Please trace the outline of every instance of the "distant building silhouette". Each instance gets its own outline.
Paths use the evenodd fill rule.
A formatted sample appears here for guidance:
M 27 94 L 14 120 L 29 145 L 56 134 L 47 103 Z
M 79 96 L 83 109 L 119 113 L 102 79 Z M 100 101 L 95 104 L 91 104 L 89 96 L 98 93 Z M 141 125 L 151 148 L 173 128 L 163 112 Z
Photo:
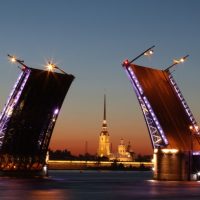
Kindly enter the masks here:
M 134 159 L 134 153 L 131 148 L 130 141 L 127 146 L 126 144 L 125 144 L 123 139 L 121 137 L 120 142 L 120 144 L 118 146 L 118 152 L 116 153 L 111 154 L 109 158 L 111 160 L 126 161 L 133 161 Z
M 110 161 L 111 160 L 128 161 L 133 161 L 134 159 L 134 153 L 131 148 L 130 141 L 127 146 L 126 144 L 125 146 L 124 141 L 121 137 L 120 143 L 118 146 L 118 152 L 116 153 L 111 152 L 111 146 L 109 134 L 107 126 L 106 115 L 106 95 L 104 95 L 104 113 L 103 117 L 102 130 L 99 137 L 99 143 L 97 155 L 100 157 L 108 157 Z
M 124 141 L 122 137 L 120 140 L 120 144 L 118 146 L 118 153 L 121 155 L 125 155 L 127 150 L 127 147 L 124 143 Z
M 133 161 L 133 151 L 131 150 L 131 146 L 129 141 L 128 145 L 124 144 L 124 141 L 121 137 L 120 142 L 120 144 L 118 146 L 118 154 L 116 158 L 117 160 L 122 161 Z

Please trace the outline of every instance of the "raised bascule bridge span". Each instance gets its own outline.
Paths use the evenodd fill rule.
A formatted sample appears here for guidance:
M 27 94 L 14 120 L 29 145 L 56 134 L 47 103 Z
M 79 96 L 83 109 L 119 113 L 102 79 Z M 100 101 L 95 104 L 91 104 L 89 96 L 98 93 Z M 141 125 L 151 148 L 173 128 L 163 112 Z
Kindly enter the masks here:
M 161 70 L 137 65 L 132 62 L 134 61 L 124 61 L 123 66 L 129 78 L 138 99 L 148 130 L 154 152 L 154 179 L 163 180 L 195 180 L 199 179 L 200 173 L 200 132 L 194 117 L 170 71 L 173 66 L 179 63 L 179 60 L 165 70 Z M 149 52 L 154 46 L 153 46 L 141 54 L 136 59 Z M 185 56 L 182 61 L 189 56 Z
M 0 115 L 0 173 L 3 175 L 26 176 L 46 175 L 46 157 L 52 133 L 58 116 L 65 97 L 74 78 L 74 76 L 60 71 L 63 73 L 52 72 L 53 68 L 57 69 L 59 67 L 51 65 L 50 71 L 31 68 L 25 65 L 23 61 L 15 59 L 14 57 L 9 56 L 13 61 L 17 61 L 21 66 L 21 72 L 7 101 Z

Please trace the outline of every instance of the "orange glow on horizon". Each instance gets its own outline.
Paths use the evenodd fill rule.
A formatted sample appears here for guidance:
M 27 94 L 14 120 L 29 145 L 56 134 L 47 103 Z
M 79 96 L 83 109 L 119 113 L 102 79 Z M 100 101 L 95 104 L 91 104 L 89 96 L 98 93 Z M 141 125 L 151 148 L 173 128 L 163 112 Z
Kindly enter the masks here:
M 72 155 L 80 155 L 80 154 L 84 155 L 86 152 L 85 145 L 87 140 L 87 154 L 88 153 L 92 155 L 96 155 L 98 147 L 99 140 L 99 136 L 100 128 L 94 135 L 92 132 L 92 137 L 89 137 L 89 133 L 86 139 L 82 133 L 81 135 L 81 130 L 77 130 L 77 134 L 69 134 L 69 135 L 62 133 L 62 130 L 58 130 L 57 127 L 52 136 L 52 138 L 50 144 L 50 149 L 55 150 L 62 150 L 66 149 L 71 152 Z M 126 145 L 130 140 L 132 150 L 137 154 L 146 155 L 153 155 L 153 151 L 148 133 L 145 133 L 139 136 L 135 135 L 132 136 L 131 140 L 129 135 L 121 135 L 122 130 L 118 130 L 120 131 L 116 133 L 115 134 L 110 132 L 110 141 L 112 149 L 111 153 L 116 153 L 117 151 L 118 146 L 120 143 L 120 138 L 123 136 Z M 72 129 L 71 131 L 67 131 L 68 133 L 72 132 Z M 139 131 L 135 131 L 133 132 L 137 132 Z

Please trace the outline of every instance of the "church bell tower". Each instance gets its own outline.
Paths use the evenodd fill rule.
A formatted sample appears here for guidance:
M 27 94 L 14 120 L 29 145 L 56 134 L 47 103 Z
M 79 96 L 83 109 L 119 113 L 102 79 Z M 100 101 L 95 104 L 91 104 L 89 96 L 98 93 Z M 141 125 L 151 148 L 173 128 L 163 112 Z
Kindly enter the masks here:
M 110 153 L 110 149 L 109 134 L 107 129 L 106 112 L 106 95 L 104 95 L 104 109 L 103 118 L 102 129 L 99 137 L 99 141 L 98 156 L 101 157 L 109 157 Z

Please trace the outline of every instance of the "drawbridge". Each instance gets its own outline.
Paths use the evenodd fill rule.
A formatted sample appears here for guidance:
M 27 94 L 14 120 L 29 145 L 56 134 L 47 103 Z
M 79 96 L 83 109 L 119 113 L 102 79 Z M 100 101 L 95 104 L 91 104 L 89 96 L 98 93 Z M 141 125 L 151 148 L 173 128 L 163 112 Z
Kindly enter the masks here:
M 21 60 L 16 60 L 22 65 L 21 72 L 11 92 L 0 116 L 0 172 L 3 174 L 26 175 L 36 175 L 44 172 L 46 165 L 45 159 L 53 130 L 63 102 L 69 88 L 75 76 L 64 73 L 60 73 L 37 69 L 32 68 L 25 66 Z
M 148 130 L 154 152 L 154 179 L 173 180 L 185 180 L 198 179 L 200 168 L 200 133 L 195 119 L 174 78 L 170 70 L 176 63 L 164 70 L 157 69 L 150 67 L 140 66 L 135 64 L 131 61 L 126 60 L 123 64 L 123 66 L 129 78 L 135 92 L 141 108 Z M 139 57 L 150 51 L 154 46 L 141 54 Z

